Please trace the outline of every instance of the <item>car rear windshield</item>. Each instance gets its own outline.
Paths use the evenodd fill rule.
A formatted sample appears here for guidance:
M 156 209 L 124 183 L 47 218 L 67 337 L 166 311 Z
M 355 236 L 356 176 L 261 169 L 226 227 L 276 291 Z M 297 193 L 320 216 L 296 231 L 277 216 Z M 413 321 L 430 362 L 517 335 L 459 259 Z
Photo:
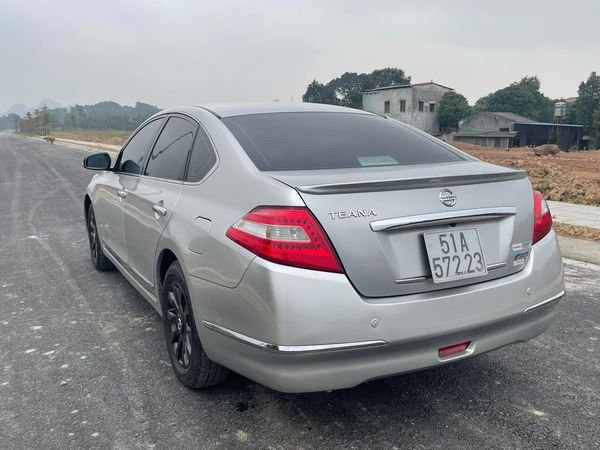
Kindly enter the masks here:
M 262 171 L 279 171 L 353 168 L 380 166 L 442 163 L 462 160 L 463 157 L 395 120 L 366 114 L 319 112 L 297 112 L 293 113 L 269 113 L 228 117 L 222 120 L 236 138 L 258 169 Z

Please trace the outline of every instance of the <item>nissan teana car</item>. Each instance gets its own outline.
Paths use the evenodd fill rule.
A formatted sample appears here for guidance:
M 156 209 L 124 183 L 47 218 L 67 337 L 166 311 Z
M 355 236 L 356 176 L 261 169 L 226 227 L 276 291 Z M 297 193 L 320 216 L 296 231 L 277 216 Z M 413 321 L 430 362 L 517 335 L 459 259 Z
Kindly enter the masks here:
M 526 173 L 485 163 L 399 121 L 359 110 L 326 105 L 273 103 L 253 105 L 210 105 L 173 108 L 153 115 L 132 134 L 113 163 L 108 153 L 88 155 L 84 167 L 100 171 L 90 182 L 83 202 L 92 261 L 97 270 L 117 269 L 161 315 L 168 352 L 176 376 L 186 386 L 199 389 L 224 381 L 230 369 L 275 390 L 287 392 L 321 391 L 352 387 L 367 381 L 450 363 L 536 337 L 550 326 L 558 300 L 565 296 L 562 263 L 547 204 L 540 193 L 533 190 Z

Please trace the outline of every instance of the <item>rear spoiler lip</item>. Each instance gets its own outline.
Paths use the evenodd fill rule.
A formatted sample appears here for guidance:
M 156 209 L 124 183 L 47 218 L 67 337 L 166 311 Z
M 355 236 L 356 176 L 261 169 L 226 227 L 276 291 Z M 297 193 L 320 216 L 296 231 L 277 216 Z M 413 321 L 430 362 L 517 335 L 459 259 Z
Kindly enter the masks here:
M 489 183 L 493 183 L 527 178 L 527 173 L 523 171 L 514 170 L 516 171 L 481 174 L 477 174 L 446 176 L 430 178 L 408 179 L 395 179 L 381 180 L 326 184 L 306 185 L 296 186 L 297 190 L 303 193 L 318 195 L 345 194 L 350 193 L 420 189 Z

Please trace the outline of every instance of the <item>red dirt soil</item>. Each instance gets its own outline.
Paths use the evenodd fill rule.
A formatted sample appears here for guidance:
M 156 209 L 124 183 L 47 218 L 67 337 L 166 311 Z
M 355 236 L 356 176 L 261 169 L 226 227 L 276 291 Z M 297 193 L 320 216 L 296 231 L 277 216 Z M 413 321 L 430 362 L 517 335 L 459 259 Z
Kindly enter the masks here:
M 454 142 L 454 146 L 469 154 L 487 162 L 503 166 L 527 171 L 534 188 L 541 191 L 546 199 L 551 200 L 590 205 L 600 206 L 600 151 L 561 152 L 555 156 L 535 156 L 530 148 L 518 148 L 506 149 L 481 147 L 469 144 Z

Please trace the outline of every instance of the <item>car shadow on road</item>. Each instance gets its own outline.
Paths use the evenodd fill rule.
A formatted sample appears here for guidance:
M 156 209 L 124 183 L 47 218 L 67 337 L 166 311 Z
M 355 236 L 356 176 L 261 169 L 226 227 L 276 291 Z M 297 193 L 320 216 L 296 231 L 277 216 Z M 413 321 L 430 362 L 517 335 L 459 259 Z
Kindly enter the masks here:
M 223 386 L 197 394 L 202 396 L 230 398 L 232 390 L 239 392 L 239 400 L 229 406 L 241 414 L 254 416 L 253 421 L 277 422 L 279 426 L 297 427 L 343 434 L 368 433 L 379 433 L 386 431 L 380 426 L 401 426 L 441 424 L 453 424 L 459 426 L 462 417 L 496 414 L 489 411 L 511 408 L 511 399 L 518 399 L 523 389 L 531 386 L 524 375 L 515 372 L 496 355 L 484 355 L 464 361 L 427 370 L 369 382 L 350 389 L 302 394 L 287 394 L 275 392 L 234 373 Z M 504 404 L 499 407 L 499 398 Z

